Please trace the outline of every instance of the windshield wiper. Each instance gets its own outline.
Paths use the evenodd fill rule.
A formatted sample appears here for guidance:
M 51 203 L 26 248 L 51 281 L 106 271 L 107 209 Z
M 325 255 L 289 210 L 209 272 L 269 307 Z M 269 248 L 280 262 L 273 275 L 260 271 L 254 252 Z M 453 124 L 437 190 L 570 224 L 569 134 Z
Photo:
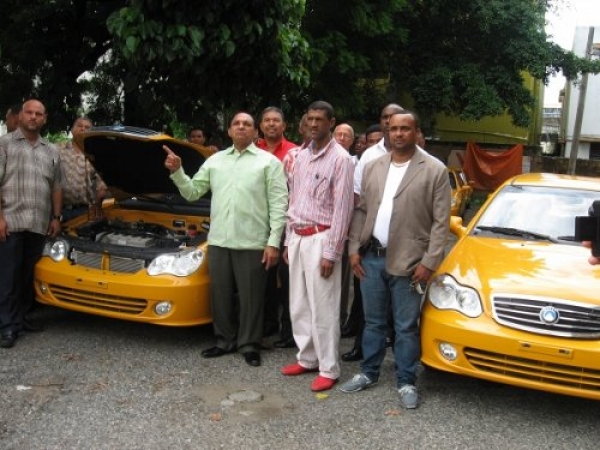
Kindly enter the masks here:
M 567 236 L 559 236 L 558 235 L 557 240 L 562 241 L 577 242 L 579 241 L 575 241 L 575 237 L 571 235 Z
M 477 226 L 474 230 L 489 231 L 495 233 L 506 235 L 522 237 L 528 237 L 533 238 L 539 240 L 544 240 L 555 243 L 559 241 L 556 239 L 551 237 L 551 236 L 526 230 L 522 230 L 514 228 L 507 227 L 491 226 Z

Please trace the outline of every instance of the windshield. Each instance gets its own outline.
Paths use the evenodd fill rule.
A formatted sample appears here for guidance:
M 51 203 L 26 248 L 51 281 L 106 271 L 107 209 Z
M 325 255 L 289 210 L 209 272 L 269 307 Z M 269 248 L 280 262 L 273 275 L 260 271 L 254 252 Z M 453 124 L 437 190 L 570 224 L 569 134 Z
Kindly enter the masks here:
M 489 231 L 494 231 L 501 228 L 509 230 L 511 235 L 529 238 L 527 231 L 533 235 L 545 236 L 555 240 L 572 241 L 574 237 L 575 221 L 575 216 L 587 216 L 589 207 L 595 200 L 600 199 L 600 192 L 550 187 L 516 186 L 506 186 L 487 207 L 474 228 L 474 232 Z M 525 233 L 513 233 L 517 230 Z

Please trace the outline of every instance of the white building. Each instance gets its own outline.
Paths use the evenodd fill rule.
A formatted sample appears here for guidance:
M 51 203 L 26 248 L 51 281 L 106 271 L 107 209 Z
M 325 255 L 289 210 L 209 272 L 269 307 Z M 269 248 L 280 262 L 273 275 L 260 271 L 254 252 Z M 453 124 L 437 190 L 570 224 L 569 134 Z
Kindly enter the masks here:
M 587 86 L 585 99 L 581 99 L 581 78 L 573 82 L 566 83 L 562 122 L 561 140 L 564 144 L 564 156 L 569 157 L 572 147 L 578 106 L 580 101 L 584 100 L 584 104 L 577 159 L 600 159 L 600 74 L 595 75 L 589 74 L 587 78 Z M 573 48 L 573 52 L 580 57 L 585 57 L 590 27 L 577 26 L 575 32 Z M 600 59 L 600 26 L 594 26 L 592 53 L 592 59 Z

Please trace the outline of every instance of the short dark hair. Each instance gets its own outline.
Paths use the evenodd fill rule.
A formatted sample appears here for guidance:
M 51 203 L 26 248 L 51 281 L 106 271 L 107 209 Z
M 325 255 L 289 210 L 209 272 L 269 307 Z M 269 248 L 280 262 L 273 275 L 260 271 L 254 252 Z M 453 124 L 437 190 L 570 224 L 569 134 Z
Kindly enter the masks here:
M 72 127 L 74 127 L 78 120 L 84 120 L 88 122 L 93 126 L 94 124 L 92 120 L 87 116 L 86 115 L 82 115 L 75 118 L 72 124 Z
M 282 119 L 283 122 L 286 122 L 285 116 L 283 111 L 279 108 L 275 106 L 270 106 L 263 109 L 263 110 L 260 114 L 259 118 L 259 122 L 261 122 L 263 118 L 264 115 L 269 112 L 274 112 L 280 115 Z
M 369 126 L 366 130 L 364 134 L 367 136 L 370 134 L 377 132 L 382 132 L 381 127 L 379 124 L 376 124 Z
M 412 116 L 414 120 L 416 128 L 420 128 L 420 119 L 416 112 L 406 109 L 402 109 L 402 110 L 392 114 L 392 116 L 399 114 L 403 114 L 403 115 L 407 114 Z
M 255 119 L 253 115 L 248 112 L 244 111 L 236 111 L 232 116 L 229 122 L 229 125 L 227 126 L 231 127 L 233 120 L 238 114 L 245 114 L 251 117 L 253 125 L 254 130 L 255 129 L 257 128 L 257 124 Z
M 312 110 L 324 110 L 328 119 L 333 119 L 334 117 L 334 111 L 332 105 L 326 101 L 318 100 L 319 101 L 315 101 L 308 106 L 307 111 Z
M 199 126 L 193 126 L 188 130 L 187 135 L 189 137 L 193 131 L 198 130 L 200 131 L 205 135 L 203 128 Z

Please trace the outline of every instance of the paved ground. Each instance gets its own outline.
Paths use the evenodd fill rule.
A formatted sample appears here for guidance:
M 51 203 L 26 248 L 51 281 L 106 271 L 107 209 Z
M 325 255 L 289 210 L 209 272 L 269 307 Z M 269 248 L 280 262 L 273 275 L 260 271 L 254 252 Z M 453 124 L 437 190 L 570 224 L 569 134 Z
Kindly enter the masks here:
M 181 329 L 135 324 L 40 307 L 35 314 L 48 326 L 45 332 L 25 334 L 11 350 L 0 349 L 0 450 L 69 449 L 374 449 L 596 449 L 600 440 L 600 402 L 524 390 L 426 370 L 418 380 L 423 402 L 418 410 L 408 412 L 400 408 L 393 376 L 393 360 L 388 352 L 379 384 L 366 392 L 346 394 L 336 389 L 324 394 L 313 394 L 309 388 L 313 375 L 285 378 L 279 372 L 280 367 L 294 360 L 294 349 L 263 351 L 263 365 L 257 369 L 247 366 L 240 355 L 232 354 L 210 360 L 200 358 L 200 351 L 213 344 L 211 326 Z M 342 363 L 342 380 L 349 379 L 358 369 L 358 363 Z M 343 339 L 340 351 L 345 352 L 351 348 L 354 339 Z
M 393 361 L 388 353 L 379 384 L 366 392 L 346 394 L 336 389 L 324 394 L 314 394 L 308 389 L 313 375 L 288 378 L 282 376 L 278 369 L 294 359 L 294 350 L 264 350 L 264 364 L 258 368 L 247 367 L 240 355 L 234 354 L 211 360 L 201 359 L 200 350 L 212 344 L 211 328 L 171 329 L 114 321 L 42 307 L 37 314 L 49 327 L 42 333 L 24 335 L 13 349 L 0 351 L 0 449 L 257 449 L 354 449 L 596 449 L 600 435 L 600 403 L 497 385 L 430 371 L 423 372 L 419 384 L 423 401 L 419 409 L 408 412 L 400 409 L 393 377 Z M 343 363 L 343 380 L 349 378 L 358 368 L 358 363 Z M 342 339 L 341 351 L 351 348 L 352 339 Z

